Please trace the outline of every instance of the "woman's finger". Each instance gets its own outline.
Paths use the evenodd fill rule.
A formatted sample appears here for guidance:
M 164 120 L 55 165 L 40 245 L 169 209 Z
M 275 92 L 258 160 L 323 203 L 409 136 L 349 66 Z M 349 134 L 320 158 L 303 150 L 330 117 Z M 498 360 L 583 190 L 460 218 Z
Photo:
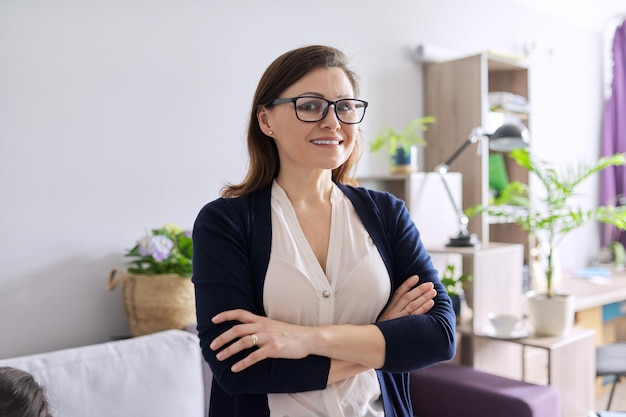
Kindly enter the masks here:
M 419 278 L 416 276 L 412 276 L 401 286 L 395 292 L 390 303 L 378 319 L 383 321 L 412 314 L 420 314 L 431 309 L 433 304 L 427 302 L 434 297 L 437 293 L 433 290 L 434 286 L 433 282 L 428 282 L 415 286 Z
M 423 314 L 429 311 L 434 305 L 434 298 L 436 297 L 437 293 L 432 283 L 426 283 L 413 290 L 413 299 L 408 303 L 406 308 L 407 314 L 414 315 L 419 314 Z
M 256 333 L 248 333 L 250 334 L 245 334 L 238 337 L 238 340 L 232 339 L 234 342 L 220 351 L 216 354 L 216 358 L 221 361 L 225 360 L 238 353 L 244 350 L 249 349 L 260 346 L 260 342 L 259 337 Z M 213 349 L 213 342 L 210 347 Z M 215 348 L 219 350 L 219 347 Z M 215 339 L 216 341 L 219 337 Z
M 222 333 L 213 340 L 210 345 L 210 348 L 215 351 L 220 349 L 224 346 L 238 339 L 255 333 L 255 329 L 249 324 L 242 324 L 240 325 L 236 325 Z
M 234 340 L 254 333 L 255 329 L 251 325 L 257 322 L 261 317 L 242 309 L 236 309 L 234 310 L 229 310 L 218 314 L 211 320 L 216 324 L 217 324 L 229 321 L 237 321 L 241 323 L 232 327 L 221 334 L 212 341 L 210 345 L 210 348 L 215 351 Z
M 391 301 L 389 305 L 392 308 L 396 308 L 400 311 L 405 308 L 408 302 L 405 296 L 414 288 L 416 287 L 419 281 L 419 277 L 417 275 L 413 275 L 406 280 L 401 285 L 394 293 Z
M 234 310 L 229 310 L 219 313 L 212 318 L 212 322 L 216 324 L 221 323 L 228 321 L 239 321 L 243 323 L 250 323 L 258 320 L 259 316 L 256 315 L 246 310 L 242 309 L 232 309 Z
M 410 305 L 407 309 L 407 314 L 410 315 L 418 315 L 427 313 L 434 305 L 434 300 L 430 299 L 416 305 Z

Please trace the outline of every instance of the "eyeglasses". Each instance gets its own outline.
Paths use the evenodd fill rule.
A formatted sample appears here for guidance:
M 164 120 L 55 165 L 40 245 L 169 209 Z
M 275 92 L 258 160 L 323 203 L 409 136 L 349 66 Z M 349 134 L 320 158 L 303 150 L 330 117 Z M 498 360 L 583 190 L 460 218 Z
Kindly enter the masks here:
M 335 114 L 339 121 L 346 124 L 359 124 L 363 119 L 368 102 L 356 99 L 343 99 L 332 101 L 316 96 L 300 96 L 292 98 L 279 98 L 272 101 L 270 106 L 287 103 L 293 103 L 296 116 L 300 121 L 307 122 L 317 122 L 322 120 L 326 117 L 330 105 L 333 105 Z

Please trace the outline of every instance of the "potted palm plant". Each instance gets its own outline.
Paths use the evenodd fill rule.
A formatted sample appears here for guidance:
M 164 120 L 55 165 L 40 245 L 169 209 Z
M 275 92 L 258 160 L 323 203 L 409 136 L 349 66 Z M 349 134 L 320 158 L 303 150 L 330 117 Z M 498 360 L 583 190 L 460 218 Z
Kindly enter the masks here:
M 561 335 L 572 325 L 574 314 L 573 296 L 559 293 L 555 287 L 555 278 L 560 272 L 557 257 L 557 246 L 565 235 L 589 222 L 594 221 L 612 225 L 620 229 L 626 229 L 626 206 L 600 206 L 590 209 L 585 209 L 572 205 L 571 198 L 575 196 L 579 185 L 586 179 L 610 166 L 626 165 L 626 154 L 620 153 L 598 159 L 595 163 L 569 167 L 562 171 L 557 171 L 551 163 L 533 157 L 527 149 L 515 149 L 510 154 L 516 163 L 527 170 L 538 179 L 542 189 L 536 190 L 534 187 L 532 196 L 528 185 L 518 182 L 508 184 L 497 199 L 488 205 L 472 207 L 467 212 L 469 217 L 485 211 L 489 216 L 496 216 L 505 221 L 516 223 L 523 229 L 529 231 L 530 245 L 530 267 L 533 284 L 537 290 L 529 295 L 529 315 L 537 335 Z M 551 309 L 548 313 L 539 311 L 545 303 Z M 540 280 L 546 284 L 542 289 L 539 284 Z M 556 305 L 563 310 L 553 310 Z
M 423 134 L 428 128 L 428 124 L 435 123 L 435 118 L 431 116 L 425 116 L 414 119 L 405 126 L 404 130 L 399 131 L 389 127 L 381 129 L 375 138 L 370 144 L 370 152 L 377 152 L 383 149 L 387 149 L 391 158 L 390 172 L 394 173 L 408 173 L 418 171 L 417 151 L 418 147 L 425 147 L 427 144 Z

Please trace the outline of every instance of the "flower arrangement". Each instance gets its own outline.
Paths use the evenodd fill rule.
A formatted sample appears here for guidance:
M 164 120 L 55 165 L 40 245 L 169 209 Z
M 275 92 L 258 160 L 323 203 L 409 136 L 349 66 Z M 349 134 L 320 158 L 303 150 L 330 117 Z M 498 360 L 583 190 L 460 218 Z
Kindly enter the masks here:
M 126 252 L 125 256 L 133 259 L 129 262 L 128 272 L 132 274 L 151 275 L 174 274 L 188 279 L 192 274 L 192 244 L 191 231 L 182 229 L 175 224 L 170 223 L 161 228 L 152 230 L 139 239 L 134 247 Z

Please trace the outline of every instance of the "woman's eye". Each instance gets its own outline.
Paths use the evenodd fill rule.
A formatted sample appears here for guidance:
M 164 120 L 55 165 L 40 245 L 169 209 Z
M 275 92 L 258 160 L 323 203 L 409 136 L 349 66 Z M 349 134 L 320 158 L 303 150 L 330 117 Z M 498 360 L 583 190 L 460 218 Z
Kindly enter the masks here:
M 344 112 L 350 112 L 354 110 L 352 105 L 348 102 L 338 102 L 336 105 L 337 111 Z
M 309 100 L 305 101 L 299 101 L 298 104 L 298 110 L 307 111 L 318 111 L 322 108 L 321 103 L 321 101 L 317 100 Z

